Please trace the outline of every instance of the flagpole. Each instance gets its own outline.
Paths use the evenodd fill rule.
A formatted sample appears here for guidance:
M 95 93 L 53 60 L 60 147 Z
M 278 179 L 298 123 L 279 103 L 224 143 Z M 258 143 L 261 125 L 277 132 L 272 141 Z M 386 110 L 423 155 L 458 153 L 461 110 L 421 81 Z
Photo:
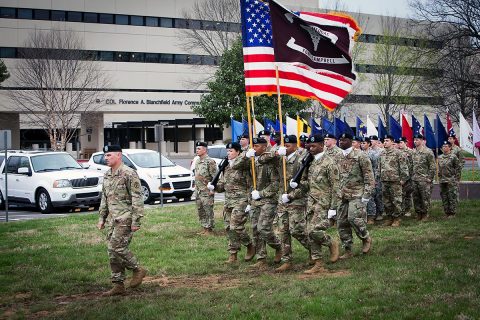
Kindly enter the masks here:
M 253 148 L 252 131 L 252 126 L 250 108 L 250 100 L 248 96 L 247 95 L 246 104 L 247 111 L 248 123 L 249 136 L 250 148 L 254 149 Z M 256 190 L 256 183 L 255 164 L 255 159 L 253 156 L 251 159 L 252 175 L 253 185 L 253 189 Z
M 281 99 L 279 81 L 279 76 L 278 65 L 275 66 L 276 74 L 277 95 L 278 99 L 278 109 L 280 128 L 280 137 L 281 145 L 283 148 L 284 144 L 284 140 L 283 125 L 282 118 Z M 286 167 L 286 161 L 285 156 L 282 156 L 283 170 L 284 190 L 285 194 L 287 192 L 287 188 Z
M 253 96 L 249 97 L 251 98 L 252 116 L 253 120 L 252 125 L 253 125 L 253 129 L 255 136 L 258 133 L 256 129 L 256 120 L 255 122 L 256 117 L 254 103 L 254 98 Z

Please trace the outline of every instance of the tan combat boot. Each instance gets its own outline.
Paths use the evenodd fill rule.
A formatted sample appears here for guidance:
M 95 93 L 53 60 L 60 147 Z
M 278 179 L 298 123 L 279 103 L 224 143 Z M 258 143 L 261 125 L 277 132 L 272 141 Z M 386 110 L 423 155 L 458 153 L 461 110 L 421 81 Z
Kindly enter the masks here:
M 274 263 L 280 263 L 281 261 L 282 254 L 282 250 L 281 249 L 277 249 L 276 252 L 274 259 Z
M 256 251 L 255 247 L 251 242 L 247 247 L 247 251 L 245 255 L 244 260 L 247 261 L 247 262 L 252 260 L 256 253 Z
M 391 225 L 393 227 L 399 227 L 400 225 L 401 219 L 399 218 L 394 218 L 394 219 Z
M 323 266 L 323 264 L 321 260 L 315 260 L 315 263 L 312 268 L 305 271 L 304 270 L 304 274 L 313 274 L 326 272 L 326 271 Z
M 393 222 L 393 219 L 391 217 L 387 217 L 384 221 L 383 226 L 391 226 Z
M 291 263 L 287 262 L 284 263 L 279 267 L 274 270 L 277 273 L 281 273 L 292 269 L 292 267 L 293 267 Z
M 114 283 L 114 284 L 113 288 L 101 294 L 105 297 L 111 296 L 124 295 L 126 292 L 125 287 L 123 283 Z
M 205 228 L 204 234 L 202 235 L 210 236 L 214 235 L 214 233 L 212 229 L 213 228 Z
M 130 286 L 131 288 L 135 288 L 139 286 L 142 282 L 144 277 L 146 276 L 147 272 L 144 268 L 140 267 L 134 270 L 133 269 L 133 273 L 132 278 L 130 282 Z
M 345 253 L 338 258 L 341 260 L 343 260 L 348 259 L 353 257 L 353 252 L 352 254 L 351 250 L 345 250 Z
M 335 262 L 338 260 L 339 256 L 339 246 L 338 241 L 334 240 L 332 240 L 332 241 L 329 248 L 330 254 L 330 262 L 334 263 Z
M 264 270 L 268 268 L 268 266 L 265 259 L 263 257 L 262 259 L 258 259 L 256 263 L 254 264 L 249 266 L 250 269 Z
M 370 250 L 372 245 L 372 238 L 370 236 L 366 239 L 362 240 L 363 244 L 362 249 L 363 254 L 367 254 Z
M 232 264 L 236 262 L 237 262 L 237 253 L 233 253 L 229 256 L 228 260 L 227 260 L 224 262 L 228 264 Z

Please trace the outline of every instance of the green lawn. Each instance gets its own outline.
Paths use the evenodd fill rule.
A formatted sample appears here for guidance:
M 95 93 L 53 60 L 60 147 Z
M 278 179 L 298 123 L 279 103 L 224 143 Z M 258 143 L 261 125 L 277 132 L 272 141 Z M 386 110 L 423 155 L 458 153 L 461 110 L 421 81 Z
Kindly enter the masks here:
M 480 201 L 465 201 L 460 204 L 458 218 L 445 220 L 438 201 L 434 203 L 431 222 L 419 223 L 412 218 L 405 220 L 399 229 L 372 226 L 373 248 L 371 254 L 363 257 L 360 252 L 360 242 L 356 240 L 354 259 L 327 265 L 328 273 L 317 276 L 302 276 L 308 254 L 294 241 L 295 270 L 284 275 L 274 275 L 272 266 L 270 271 L 261 273 L 248 271 L 247 267 L 250 263 L 241 262 L 234 266 L 225 265 L 223 261 L 227 258 L 226 241 L 219 218 L 215 237 L 200 236 L 193 204 L 147 211 L 142 230 L 135 236 L 131 248 L 150 272 L 145 284 L 124 297 L 102 298 L 99 293 L 110 288 L 108 263 L 104 233 L 95 228 L 97 217 L 93 215 L 74 215 L 62 218 L 0 224 L 0 318 L 111 319 L 313 319 L 480 319 Z M 269 263 L 274 255 L 269 251 Z M 338 236 L 333 228 L 329 233 Z
M 474 170 L 470 169 L 463 169 L 462 171 L 462 175 L 461 180 L 464 181 L 473 181 L 480 182 L 480 170 L 475 168 Z

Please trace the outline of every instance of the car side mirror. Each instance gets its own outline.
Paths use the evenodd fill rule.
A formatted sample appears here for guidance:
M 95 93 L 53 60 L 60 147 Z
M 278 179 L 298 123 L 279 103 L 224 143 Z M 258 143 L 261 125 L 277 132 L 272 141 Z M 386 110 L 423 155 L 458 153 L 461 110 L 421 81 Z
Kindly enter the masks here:
M 20 174 L 24 174 L 29 176 L 33 175 L 32 174 L 29 168 L 25 167 L 20 167 L 22 168 L 18 168 L 17 173 Z

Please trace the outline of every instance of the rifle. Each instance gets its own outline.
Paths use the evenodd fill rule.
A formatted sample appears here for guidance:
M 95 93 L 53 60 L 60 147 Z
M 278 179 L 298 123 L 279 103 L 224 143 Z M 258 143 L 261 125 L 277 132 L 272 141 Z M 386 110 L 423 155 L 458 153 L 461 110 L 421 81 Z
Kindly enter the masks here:
M 212 184 L 210 185 L 216 186 L 220 177 L 221 174 L 225 169 L 228 164 L 228 157 L 225 157 L 220 163 L 218 166 L 218 169 L 216 174 L 210 183 Z
M 293 175 L 292 181 L 298 183 L 296 184 L 300 183 L 301 178 L 305 170 L 310 164 L 313 161 L 314 157 L 312 154 L 308 153 L 308 154 L 301 162 L 301 166 L 294 176 Z

